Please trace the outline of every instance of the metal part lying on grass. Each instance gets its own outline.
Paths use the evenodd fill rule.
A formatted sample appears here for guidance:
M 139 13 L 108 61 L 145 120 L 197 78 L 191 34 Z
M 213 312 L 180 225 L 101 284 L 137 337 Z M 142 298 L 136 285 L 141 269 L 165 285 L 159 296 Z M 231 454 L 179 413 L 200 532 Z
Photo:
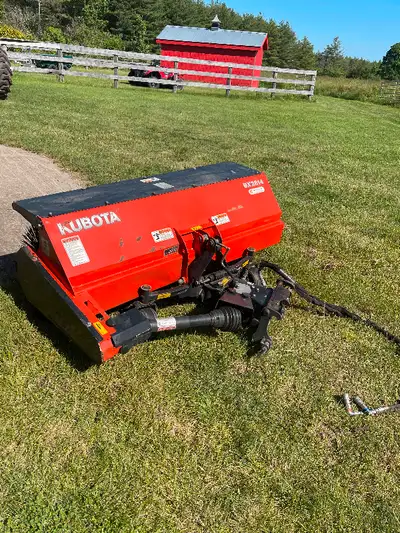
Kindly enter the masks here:
M 363 415 L 370 415 L 374 416 L 386 412 L 400 411 L 400 399 L 394 404 L 387 406 L 382 406 L 375 408 L 370 408 L 363 402 L 359 396 L 355 396 L 351 398 L 348 393 L 344 393 L 343 399 L 347 413 L 351 416 Z M 351 400 L 355 403 L 360 410 L 361 411 L 353 411 L 351 404 Z
M 350 397 L 348 393 L 345 393 L 343 397 L 344 402 L 347 413 L 351 416 L 363 415 L 362 411 L 355 411 L 352 409 Z

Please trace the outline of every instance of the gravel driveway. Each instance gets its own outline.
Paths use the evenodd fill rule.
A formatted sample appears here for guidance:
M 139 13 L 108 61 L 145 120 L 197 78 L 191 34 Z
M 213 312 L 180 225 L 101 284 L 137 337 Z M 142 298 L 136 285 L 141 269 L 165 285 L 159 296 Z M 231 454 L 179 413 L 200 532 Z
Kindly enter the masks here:
M 21 215 L 12 210 L 12 201 L 80 188 L 84 186 L 77 178 L 61 170 L 48 158 L 20 149 L 0 145 L 0 257 L 15 252 L 20 246 L 25 226 L 25 221 Z
M 9 278 L 14 276 L 14 270 L 12 254 L 18 250 L 21 245 L 23 234 L 27 224 L 24 218 L 12 209 L 12 201 L 75 189 L 86 186 L 78 179 L 61 170 L 48 158 L 20 149 L 0 145 L 0 288 Z

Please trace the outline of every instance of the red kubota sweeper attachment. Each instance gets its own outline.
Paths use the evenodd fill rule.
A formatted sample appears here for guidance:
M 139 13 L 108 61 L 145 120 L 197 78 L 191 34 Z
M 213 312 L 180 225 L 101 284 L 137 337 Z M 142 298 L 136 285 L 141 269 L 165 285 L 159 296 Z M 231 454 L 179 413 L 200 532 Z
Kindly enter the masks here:
M 283 229 L 280 209 L 264 173 L 231 162 L 213 165 L 14 202 L 13 207 L 29 221 L 31 226 L 25 237 L 25 246 L 17 253 L 17 270 L 20 283 L 29 301 L 62 330 L 96 362 L 105 361 L 162 331 L 206 327 L 235 331 L 242 327 L 253 328 L 251 352 L 266 353 L 272 342 L 267 330 L 271 318 L 282 318 L 292 290 L 309 303 L 321 307 L 324 312 L 368 325 L 399 346 L 400 338 L 369 319 L 361 317 L 341 306 L 330 304 L 312 295 L 276 264 L 263 261 L 257 265 L 253 263 L 253 252 L 279 243 Z M 197 315 L 162 318 L 157 317 L 157 301 L 168 299 L 180 300 L 190 298 L 208 304 L 209 312 Z M 279 275 L 275 289 L 267 287 L 260 271 L 267 267 Z
M 280 209 L 264 173 L 232 162 L 213 165 L 18 201 L 12 207 L 24 216 L 31 225 L 25 244 L 16 255 L 18 279 L 29 301 L 97 362 L 108 360 L 119 352 L 124 352 L 160 331 L 210 326 L 233 331 L 245 326 L 254 327 L 253 342 L 264 352 L 272 345 L 266 329 L 272 317 L 281 318 L 290 295 L 290 282 L 281 279 L 275 288 L 266 287 L 259 271 L 252 262 L 254 252 L 278 243 L 284 227 Z M 192 298 L 209 304 L 210 312 L 201 315 L 161 318 L 157 316 L 157 302 L 168 298 L 183 299 Z

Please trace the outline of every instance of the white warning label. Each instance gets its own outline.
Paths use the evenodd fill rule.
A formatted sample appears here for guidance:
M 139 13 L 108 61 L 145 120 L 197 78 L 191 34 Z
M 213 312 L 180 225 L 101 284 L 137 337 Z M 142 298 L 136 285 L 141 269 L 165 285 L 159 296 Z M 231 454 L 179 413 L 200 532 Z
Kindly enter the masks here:
M 221 225 L 231 222 L 227 213 L 223 213 L 211 217 L 212 222 L 216 225 Z
M 157 319 L 157 330 L 159 331 L 163 331 L 172 330 L 176 329 L 176 321 L 175 317 L 170 317 L 166 318 L 161 318 Z
M 266 192 L 265 191 L 264 187 L 260 186 L 259 187 L 253 188 L 248 190 L 248 191 L 250 195 L 254 195 L 262 193 Z
M 79 236 L 75 235 L 61 240 L 61 241 L 73 267 L 90 262 L 89 258 L 82 242 Z
M 159 181 L 158 183 L 154 183 L 154 185 L 162 189 L 165 189 L 174 188 L 174 186 L 170 184 L 165 182 Z
M 172 229 L 170 228 L 166 228 L 162 229 L 151 232 L 153 239 L 156 243 L 172 239 L 174 238 L 174 234 Z
M 155 182 L 160 181 L 160 178 L 154 177 L 150 177 L 148 178 L 142 179 L 140 180 L 141 182 L 146 184 L 150 183 L 154 183 Z

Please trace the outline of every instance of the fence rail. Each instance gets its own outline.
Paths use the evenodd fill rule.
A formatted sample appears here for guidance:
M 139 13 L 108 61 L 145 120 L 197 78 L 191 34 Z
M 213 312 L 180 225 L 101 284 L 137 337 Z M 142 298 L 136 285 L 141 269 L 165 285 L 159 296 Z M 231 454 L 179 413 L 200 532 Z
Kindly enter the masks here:
M 400 80 L 395 81 L 382 81 L 380 89 L 380 98 L 384 99 L 389 103 L 396 104 L 400 104 Z
M 259 66 L 244 64 L 208 61 L 183 57 L 168 56 L 83 47 L 75 45 L 70 45 L 42 42 L 13 42 L 6 40 L 0 40 L 0 45 L 7 45 L 9 58 L 14 63 L 20 63 L 12 67 L 16 71 L 25 72 L 48 73 L 58 75 L 60 81 L 64 81 L 64 76 L 78 76 L 113 80 L 116 89 L 119 80 L 130 81 L 137 83 L 147 83 L 150 79 L 137 76 L 120 75 L 119 69 L 148 69 L 151 61 L 174 63 L 174 67 L 158 66 L 153 68 L 159 72 L 173 75 L 171 79 L 157 79 L 158 84 L 171 86 L 175 92 L 179 86 L 200 87 L 214 89 L 225 89 L 227 97 L 233 90 L 277 94 L 303 95 L 313 98 L 316 79 L 316 71 Z M 112 74 L 85 71 L 67 70 L 65 65 L 102 69 L 112 69 Z M 185 80 L 185 76 L 206 78 L 217 78 L 218 83 L 205 81 Z M 54 63 L 58 68 L 37 68 L 37 61 Z M 233 69 L 257 71 L 258 75 L 250 75 L 236 74 Z M 206 65 L 210 67 L 208 71 L 203 71 L 196 70 L 196 65 Z M 235 81 L 256 82 L 257 86 L 236 84 Z M 263 84 L 270 84 L 270 87 L 258 86 L 259 81 Z M 47 55 L 42 52 L 52 52 L 57 54 L 53 56 Z M 187 68 L 179 68 L 179 63 L 185 64 Z M 65 54 L 74 54 L 74 57 L 65 57 Z M 227 71 L 218 72 L 222 67 Z M 217 67 L 214 72 L 212 67 Z M 193 64 L 193 70 L 189 69 Z

